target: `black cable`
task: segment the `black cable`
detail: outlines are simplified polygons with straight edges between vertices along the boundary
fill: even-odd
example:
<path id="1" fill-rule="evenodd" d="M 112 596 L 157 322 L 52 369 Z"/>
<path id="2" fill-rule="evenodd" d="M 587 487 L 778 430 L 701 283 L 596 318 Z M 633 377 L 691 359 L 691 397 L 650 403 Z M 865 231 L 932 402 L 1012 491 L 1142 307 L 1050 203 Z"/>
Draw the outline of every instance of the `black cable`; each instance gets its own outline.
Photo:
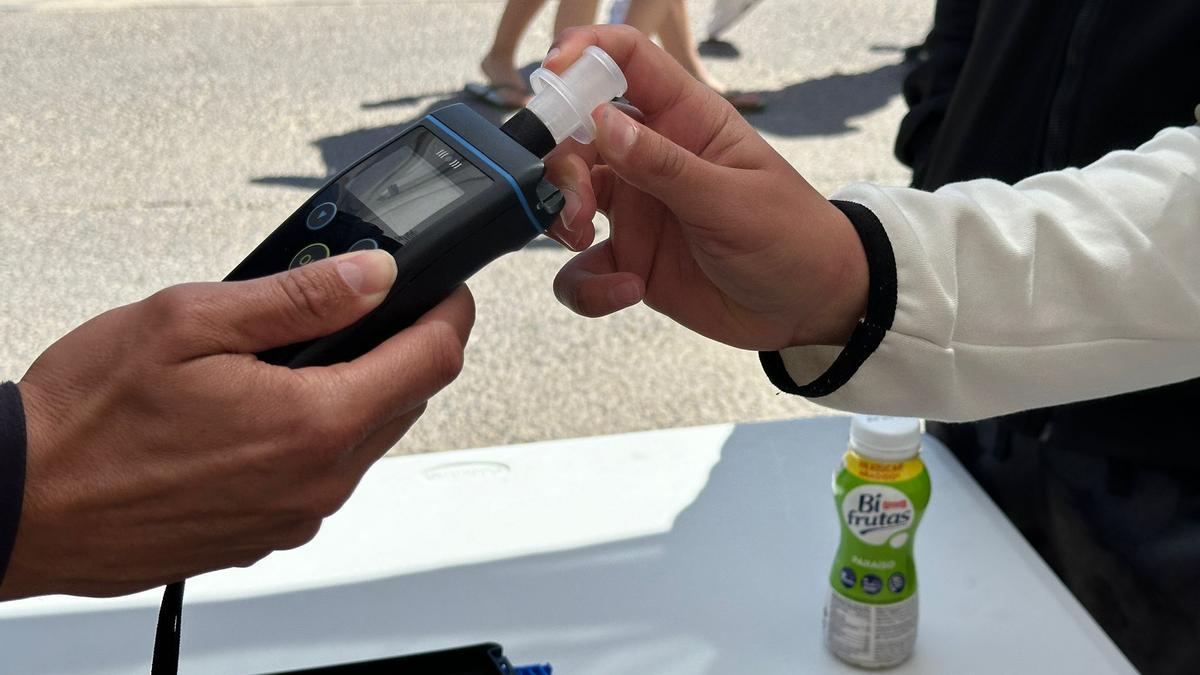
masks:
<path id="1" fill-rule="evenodd" d="M 178 669 L 181 632 L 181 621 L 184 581 L 168 584 L 164 591 L 157 624 L 151 669 L 151 675 L 176 675 Z"/>

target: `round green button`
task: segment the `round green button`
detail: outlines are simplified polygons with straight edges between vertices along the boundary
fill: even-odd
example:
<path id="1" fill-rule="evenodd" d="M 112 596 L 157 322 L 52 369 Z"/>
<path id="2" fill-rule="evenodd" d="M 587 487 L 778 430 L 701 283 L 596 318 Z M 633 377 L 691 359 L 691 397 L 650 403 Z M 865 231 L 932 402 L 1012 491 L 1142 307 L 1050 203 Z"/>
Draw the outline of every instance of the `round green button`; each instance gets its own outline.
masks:
<path id="1" fill-rule="evenodd" d="M 313 243 L 300 250 L 293 258 L 289 265 L 289 269 L 294 269 L 308 264 L 312 262 L 326 258 L 330 256 L 330 250 L 328 246 L 322 243 Z"/>

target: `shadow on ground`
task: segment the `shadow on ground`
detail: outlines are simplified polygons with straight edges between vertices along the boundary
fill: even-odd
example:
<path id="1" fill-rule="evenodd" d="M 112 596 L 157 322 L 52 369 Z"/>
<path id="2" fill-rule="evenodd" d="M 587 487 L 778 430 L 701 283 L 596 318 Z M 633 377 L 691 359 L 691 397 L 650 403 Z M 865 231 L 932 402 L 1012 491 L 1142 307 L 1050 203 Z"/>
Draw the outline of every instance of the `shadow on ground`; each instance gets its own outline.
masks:
<path id="1" fill-rule="evenodd" d="M 832 75 L 796 83 L 775 91 L 761 92 L 767 107 L 764 111 L 747 115 L 747 119 L 757 130 L 781 136 L 828 136 L 856 132 L 851 120 L 883 107 L 899 91 L 907 66 L 896 62 L 865 72 Z M 331 177 L 368 152 L 391 138 L 417 119 L 434 110 L 455 103 L 465 103 L 496 124 L 500 124 L 512 112 L 486 105 L 462 91 L 432 93 L 364 103 L 363 108 L 405 107 L 431 99 L 415 117 L 384 126 L 363 128 L 343 134 L 323 137 L 314 141 L 327 168 L 323 176 L 268 176 L 252 179 L 255 184 L 285 186 L 317 190 Z M 531 64 L 523 69 L 526 75 L 535 67 Z"/>
<path id="2" fill-rule="evenodd" d="M 323 185 L 330 177 L 346 168 L 365 154 L 389 140 L 412 123 L 434 110 L 457 103 L 465 103 L 488 120 L 499 125 L 515 111 L 502 109 L 487 104 L 461 90 L 454 90 L 413 95 L 378 101 L 370 101 L 360 104 L 364 110 L 394 107 L 407 107 L 427 101 L 419 113 L 412 118 L 384 126 L 363 128 L 346 133 L 317 139 L 312 143 L 319 150 L 327 172 L 322 176 L 269 176 L 252 179 L 251 183 L 304 188 L 315 190 Z M 539 64 L 527 64 L 520 70 L 525 80 Z"/>
<path id="3" fill-rule="evenodd" d="M 850 120 L 882 108 L 894 96 L 900 93 L 902 80 L 907 70 L 907 65 L 896 63 L 859 73 L 837 74 L 796 83 L 778 90 L 761 93 L 767 108 L 759 113 L 747 115 L 746 119 L 758 130 L 782 136 L 826 136 L 846 134 L 857 130 Z"/>
<path id="4" fill-rule="evenodd" d="M 252 179 L 255 184 L 295 187 L 315 190 L 323 185 L 333 175 L 341 171 L 370 151 L 389 140 L 412 123 L 432 111 L 456 103 L 466 103 L 486 118 L 497 124 L 502 123 L 511 112 L 481 104 L 464 92 L 443 92 L 386 101 L 364 103 L 362 107 L 366 109 L 389 106 L 405 106 L 433 97 L 437 98 L 425 106 L 419 114 L 410 119 L 384 126 L 363 128 L 343 134 L 323 137 L 313 141 L 325 164 L 326 172 L 323 176 L 267 176 Z"/>

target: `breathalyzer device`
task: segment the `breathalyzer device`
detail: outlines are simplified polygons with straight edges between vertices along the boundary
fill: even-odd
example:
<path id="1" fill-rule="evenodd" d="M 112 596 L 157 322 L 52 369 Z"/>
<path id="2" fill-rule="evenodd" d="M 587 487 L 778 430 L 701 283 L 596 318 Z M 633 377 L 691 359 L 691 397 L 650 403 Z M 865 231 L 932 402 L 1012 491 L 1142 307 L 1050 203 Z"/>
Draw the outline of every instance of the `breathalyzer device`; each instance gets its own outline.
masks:
<path id="1" fill-rule="evenodd" d="M 265 362 L 292 367 L 327 365 L 356 358 L 414 322 L 490 261 L 523 247 L 549 227 L 565 203 L 560 191 L 546 180 L 542 158 L 568 136 L 589 144 L 596 134 L 591 112 L 598 106 L 625 93 L 627 81 L 611 57 L 593 45 L 561 76 L 541 67 L 530 78 L 535 95 L 527 106 L 498 128 L 463 104 L 451 105 L 428 114 L 334 177 L 260 244 L 226 278 L 227 282 L 258 278 L 351 251 L 381 249 L 394 256 L 398 277 L 379 307 L 349 327 L 322 338 L 269 350 L 258 355 Z M 177 671 L 184 582 L 168 584 L 159 615 L 152 666 L 153 675 L 171 675 Z"/>
<path id="2" fill-rule="evenodd" d="M 450 105 L 425 116 L 334 177 L 269 236 L 225 280 L 257 278 L 352 250 L 383 249 L 394 256 L 398 271 L 395 284 L 381 305 L 360 321 L 332 335 L 259 353 L 263 361 L 294 367 L 325 365 L 356 358 L 412 323 L 490 261 L 523 247 L 550 226 L 565 202 L 560 192 L 545 179 L 542 158 L 569 135 L 586 144 L 594 138 L 593 108 L 624 93 L 627 82 L 614 61 L 599 48 L 591 47 L 561 76 L 543 68 L 530 75 L 536 97 L 500 128 L 462 104 Z"/>

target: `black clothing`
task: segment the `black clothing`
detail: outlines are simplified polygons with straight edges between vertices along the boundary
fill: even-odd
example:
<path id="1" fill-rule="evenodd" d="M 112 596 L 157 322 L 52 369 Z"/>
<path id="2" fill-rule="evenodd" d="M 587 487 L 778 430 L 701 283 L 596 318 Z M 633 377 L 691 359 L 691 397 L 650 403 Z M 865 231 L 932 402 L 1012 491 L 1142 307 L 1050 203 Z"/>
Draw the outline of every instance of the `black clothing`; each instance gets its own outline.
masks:
<path id="1" fill-rule="evenodd" d="M 1011 183 L 1039 172 L 1089 164 L 1113 149 L 1134 149 L 1164 127 L 1194 124 L 1194 108 L 1200 101 L 1200 79 L 1194 70 L 1200 61 L 1200 3 L 1183 1 L 1150 3 L 1124 0 L 939 0 L 934 25 L 926 44 L 928 58 L 905 79 L 904 94 L 911 110 L 901 123 L 895 154 L 914 169 L 913 187 L 931 190 L 950 182 L 990 177 Z"/>
<path id="2" fill-rule="evenodd" d="M 904 93 L 911 109 L 901 125 L 895 154 L 914 169 L 913 187 L 932 190 L 950 182 L 986 177 L 1011 183 L 1043 171 L 1088 164 L 1112 150 L 1133 148 L 1166 127 L 1194 124 L 1194 108 L 1200 100 L 1200 3 L 1117 0 L 939 0 L 925 60 L 905 80 Z M 1200 658 L 1200 587 L 1195 580 L 1200 560 L 1200 458 L 1190 416 L 1200 403 L 1200 379 L 1123 396 L 1044 409 L 966 425 L 931 425 L 1139 669 L 1146 673 L 1193 673 Z"/>
<path id="3" fill-rule="evenodd" d="M 2 585 L 14 545 L 22 507 L 25 475 L 26 445 L 26 433 L 24 411 L 19 389 L 14 383 L 0 383 L 0 585 Z"/>

